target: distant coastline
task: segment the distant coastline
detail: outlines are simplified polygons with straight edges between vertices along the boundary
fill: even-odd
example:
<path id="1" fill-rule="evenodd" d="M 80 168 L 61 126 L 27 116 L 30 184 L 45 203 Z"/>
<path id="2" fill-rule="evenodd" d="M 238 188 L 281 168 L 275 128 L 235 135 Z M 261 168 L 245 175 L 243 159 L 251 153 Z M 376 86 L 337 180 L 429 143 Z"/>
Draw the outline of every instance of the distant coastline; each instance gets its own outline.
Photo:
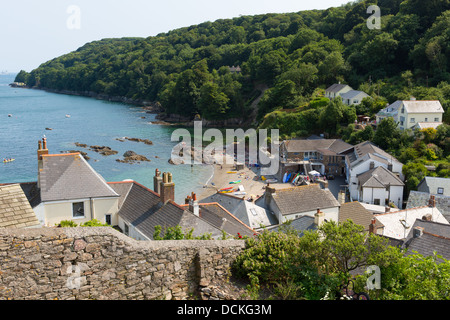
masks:
<path id="1" fill-rule="evenodd" d="M 82 92 L 67 90 L 60 90 L 42 87 L 31 87 L 24 85 L 15 87 L 41 90 L 53 93 L 93 98 L 106 101 L 135 105 L 143 108 L 148 113 L 157 114 L 156 119 L 158 120 L 155 124 L 184 126 L 189 127 L 193 127 L 194 123 L 194 119 L 175 114 L 166 114 L 165 111 L 158 102 L 135 99 L 119 96 L 113 96 L 105 94 L 101 94 L 91 91 L 82 91 Z M 203 127 L 210 127 L 223 128 L 228 127 L 239 127 L 246 126 L 240 118 L 232 118 L 231 119 L 219 120 L 203 120 Z"/>

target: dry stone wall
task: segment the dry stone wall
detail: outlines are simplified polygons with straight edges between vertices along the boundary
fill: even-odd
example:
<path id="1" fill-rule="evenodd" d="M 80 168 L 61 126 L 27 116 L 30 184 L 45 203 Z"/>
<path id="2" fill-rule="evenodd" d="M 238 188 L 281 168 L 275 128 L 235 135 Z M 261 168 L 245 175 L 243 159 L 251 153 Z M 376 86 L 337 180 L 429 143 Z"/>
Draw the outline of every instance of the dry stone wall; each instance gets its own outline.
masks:
<path id="1" fill-rule="evenodd" d="M 82 300 L 89 299 L 108 300 L 189 299 L 201 288 L 218 281 L 223 281 L 227 278 L 232 262 L 245 246 L 244 241 L 231 240 L 227 241 L 202 241 L 198 240 L 186 241 L 136 241 L 108 227 L 94 228 L 44 228 L 20 230 L 16 229 L 0 229 L 0 299 L 48 300 L 52 299 L 67 300 Z"/>

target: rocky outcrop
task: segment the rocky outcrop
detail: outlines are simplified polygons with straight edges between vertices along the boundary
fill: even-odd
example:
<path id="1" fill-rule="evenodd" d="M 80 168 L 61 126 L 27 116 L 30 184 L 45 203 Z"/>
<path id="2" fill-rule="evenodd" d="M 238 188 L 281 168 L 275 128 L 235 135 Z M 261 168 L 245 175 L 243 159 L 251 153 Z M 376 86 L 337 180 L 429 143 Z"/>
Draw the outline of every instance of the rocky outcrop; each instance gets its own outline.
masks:
<path id="1" fill-rule="evenodd" d="M 105 156 L 114 155 L 118 153 L 118 151 L 114 150 L 110 149 L 112 148 L 106 146 L 102 146 L 94 145 L 95 146 L 90 146 L 90 150 L 96 152 Z"/>
<path id="2" fill-rule="evenodd" d="M 116 159 L 117 162 L 126 163 L 134 163 L 144 162 L 148 162 L 152 161 L 150 160 L 146 157 L 145 156 L 136 154 L 135 152 L 130 150 L 131 151 L 126 151 L 123 155 L 124 158 L 122 159 Z"/>

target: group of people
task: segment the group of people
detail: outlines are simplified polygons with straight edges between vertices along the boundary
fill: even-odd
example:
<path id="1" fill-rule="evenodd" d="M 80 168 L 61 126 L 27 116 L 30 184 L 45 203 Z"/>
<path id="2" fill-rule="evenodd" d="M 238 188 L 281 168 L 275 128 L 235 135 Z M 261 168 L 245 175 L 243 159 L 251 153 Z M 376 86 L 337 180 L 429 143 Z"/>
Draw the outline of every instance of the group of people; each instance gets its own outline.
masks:
<path id="1" fill-rule="evenodd" d="M 15 160 L 16 159 L 10 158 L 4 158 L 3 161 L 4 163 L 9 162 L 11 162 Z"/>

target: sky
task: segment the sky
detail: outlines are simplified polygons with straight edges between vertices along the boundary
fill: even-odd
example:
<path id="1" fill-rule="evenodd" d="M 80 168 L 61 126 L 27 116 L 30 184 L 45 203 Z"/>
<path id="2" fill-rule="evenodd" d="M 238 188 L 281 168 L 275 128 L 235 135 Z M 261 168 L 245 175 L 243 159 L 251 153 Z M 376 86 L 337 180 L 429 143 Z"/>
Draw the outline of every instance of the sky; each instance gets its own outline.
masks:
<path id="1" fill-rule="evenodd" d="M 352 0 L 229 0 L 225 1 L 207 0 L 89 0 L 22 0 L 18 1 L 0 0 L 0 71 L 16 72 L 23 70 L 30 72 L 42 63 L 75 50 L 87 43 L 106 38 L 137 37 L 148 37 L 179 28 L 219 19 L 235 18 L 241 15 L 254 15 L 268 13 L 284 13 L 315 9 L 325 9 L 342 5 Z"/>

